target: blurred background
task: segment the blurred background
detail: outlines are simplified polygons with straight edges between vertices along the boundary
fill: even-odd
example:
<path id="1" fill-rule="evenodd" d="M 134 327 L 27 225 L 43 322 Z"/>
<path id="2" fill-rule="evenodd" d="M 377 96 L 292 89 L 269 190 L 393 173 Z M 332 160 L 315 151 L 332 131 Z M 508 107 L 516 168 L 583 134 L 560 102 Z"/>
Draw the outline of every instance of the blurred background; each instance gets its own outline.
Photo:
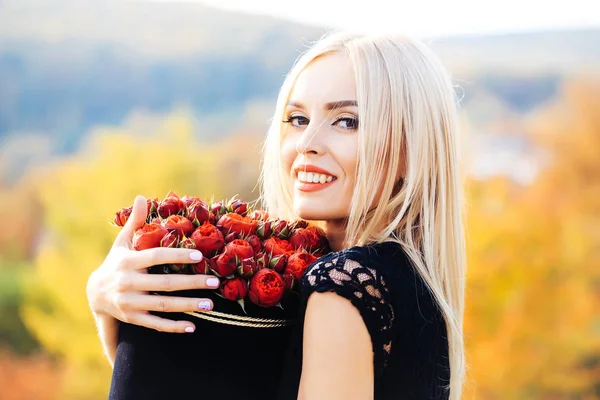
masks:
<path id="1" fill-rule="evenodd" d="M 90 272 L 101 264 L 117 232 L 109 223 L 117 209 L 131 204 L 136 194 L 161 198 L 169 191 L 217 199 L 238 193 L 243 199 L 256 199 L 261 145 L 281 82 L 300 52 L 330 28 L 395 30 L 419 36 L 433 47 L 453 74 L 461 102 L 462 160 L 467 173 L 469 262 L 466 319 L 466 340 L 469 368 L 465 399 L 600 399 L 600 66 L 600 16 L 577 0 L 562 5 L 510 0 L 501 3 L 432 0 L 401 6 L 375 0 L 351 8 L 343 2 L 309 0 L 299 3 L 256 1 L 156 2 L 107 0 L 0 0 L 0 323 L 0 399 L 106 399 L 110 376 L 87 304 L 85 286 Z"/>

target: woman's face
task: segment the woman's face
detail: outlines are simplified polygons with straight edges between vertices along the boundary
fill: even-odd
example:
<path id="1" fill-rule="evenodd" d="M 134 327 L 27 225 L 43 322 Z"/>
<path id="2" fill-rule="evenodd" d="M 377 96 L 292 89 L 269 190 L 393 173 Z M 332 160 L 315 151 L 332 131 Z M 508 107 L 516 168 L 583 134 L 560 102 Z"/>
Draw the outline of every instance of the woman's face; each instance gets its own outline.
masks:
<path id="1" fill-rule="evenodd" d="M 358 139 L 357 134 L 358 120 L 354 74 L 349 62 L 343 55 L 335 53 L 320 57 L 307 66 L 299 76 L 294 86 L 284 113 L 285 124 L 282 141 L 281 154 L 284 166 L 289 173 L 292 184 L 295 214 L 305 220 L 337 220 L 348 216 L 355 180 Z"/>

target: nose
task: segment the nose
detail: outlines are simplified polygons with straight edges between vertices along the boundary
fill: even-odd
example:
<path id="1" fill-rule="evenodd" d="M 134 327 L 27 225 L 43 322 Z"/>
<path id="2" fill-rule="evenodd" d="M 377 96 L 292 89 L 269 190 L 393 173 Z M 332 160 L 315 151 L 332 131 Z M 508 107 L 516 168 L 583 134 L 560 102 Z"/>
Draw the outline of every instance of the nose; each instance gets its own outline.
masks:
<path id="1" fill-rule="evenodd" d="M 325 153 L 326 148 L 325 144 L 323 140 L 323 136 L 324 132 L 318 128 L 322 127 L 319 125 L 313 125 L 312 120 L 307 127 L 302 133 L 299 137 L 296 143 L 296 150 L 299 154 L 303 154 L 321 155 Z"/>

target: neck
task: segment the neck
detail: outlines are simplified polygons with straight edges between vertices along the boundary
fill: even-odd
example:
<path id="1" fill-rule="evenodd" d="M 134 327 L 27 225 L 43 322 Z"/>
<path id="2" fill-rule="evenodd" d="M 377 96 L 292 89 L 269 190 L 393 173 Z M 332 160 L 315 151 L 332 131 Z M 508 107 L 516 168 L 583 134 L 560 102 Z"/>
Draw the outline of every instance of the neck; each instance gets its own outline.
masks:
<path id="1" fill-rule="evenodd" d="M 326 220 L 324 227 L 329 244 L 332 251 L 335 252 L 345 249 L 344 236 L 345 238 L 346 221 L 344 220 Z"/>

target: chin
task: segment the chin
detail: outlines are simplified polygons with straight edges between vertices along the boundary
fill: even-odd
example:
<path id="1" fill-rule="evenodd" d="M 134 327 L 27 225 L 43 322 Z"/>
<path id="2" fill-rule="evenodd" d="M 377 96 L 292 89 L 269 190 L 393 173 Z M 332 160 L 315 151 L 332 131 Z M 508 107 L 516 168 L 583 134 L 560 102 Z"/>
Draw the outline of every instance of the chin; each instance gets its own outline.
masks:
<path id="1" fill-rule="evenodd" d="M 308 205 L 306 204 L 299 204 L 295 203 L 293 209 L 295 215 L 304 220 L 311 221 L 321 221 L 334 220 L 338 219 L 343 218 L 338 211 L 339 210 L 328 209 L 325 207 L 318 206 L 315 204 Z"/>

